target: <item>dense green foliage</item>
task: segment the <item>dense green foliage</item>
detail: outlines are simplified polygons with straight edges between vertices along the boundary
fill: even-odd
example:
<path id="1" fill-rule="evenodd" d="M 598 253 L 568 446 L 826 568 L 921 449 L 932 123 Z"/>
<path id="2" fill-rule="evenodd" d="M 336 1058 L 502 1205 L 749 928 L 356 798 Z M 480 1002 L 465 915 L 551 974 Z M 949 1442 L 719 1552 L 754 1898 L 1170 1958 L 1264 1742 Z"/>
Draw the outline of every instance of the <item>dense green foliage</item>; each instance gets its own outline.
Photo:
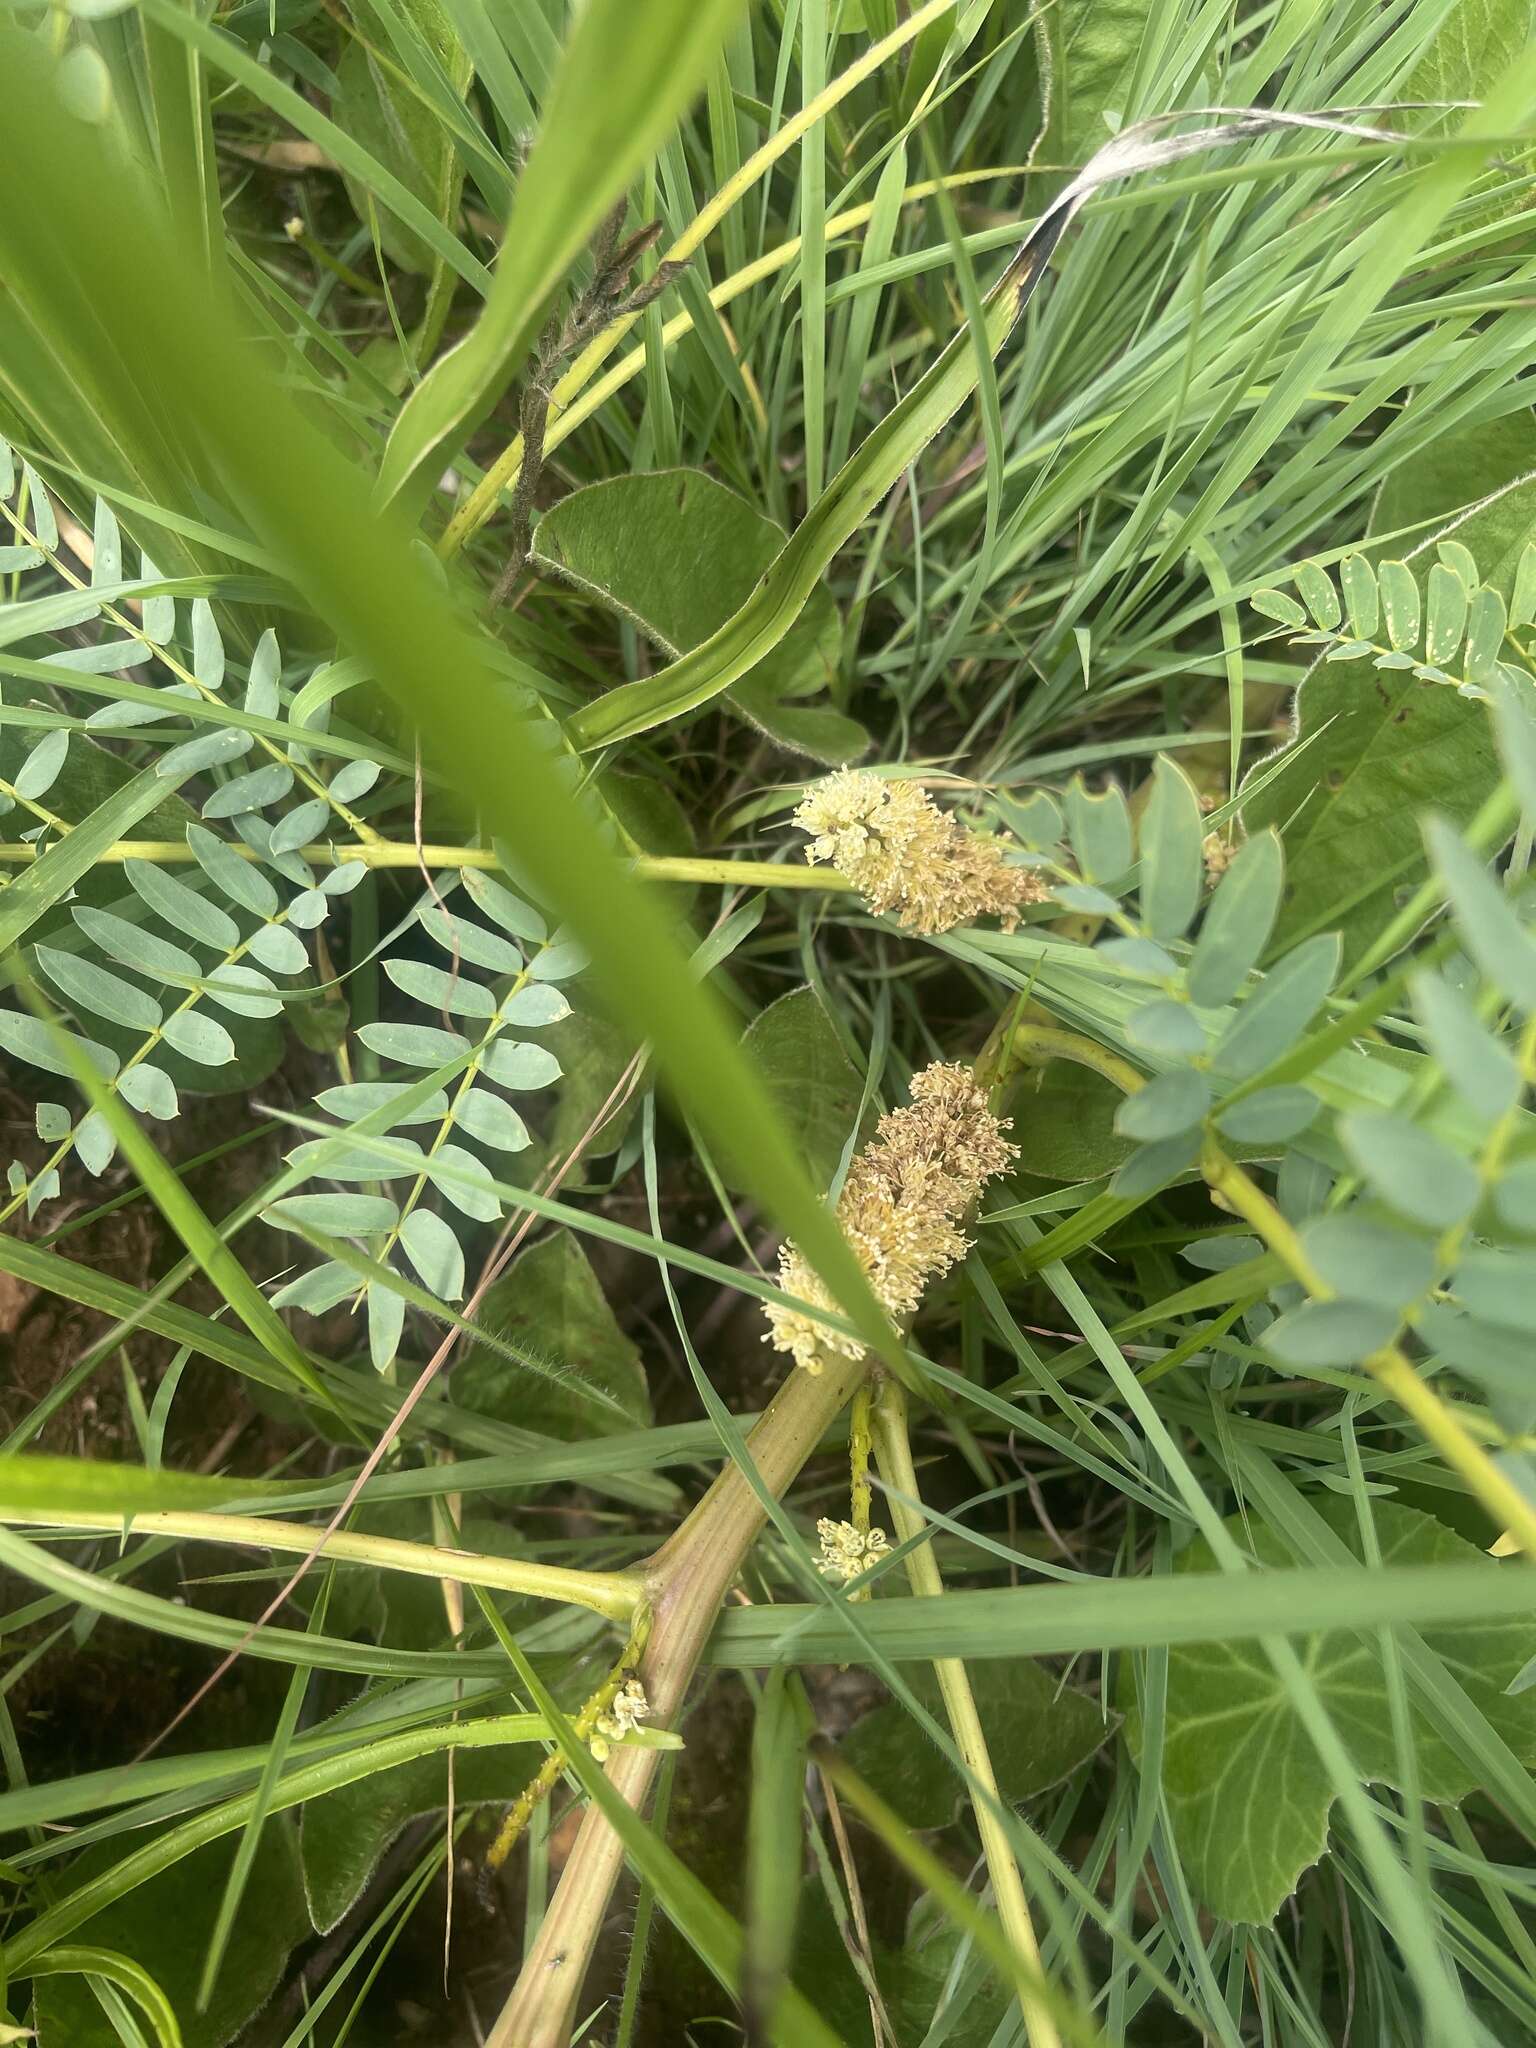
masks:
<path id="1" fill-rule="evenodd" d="M 558 1918 L 582 1806 L 621 1831 L 630 1874 L 583 1983 L 588 2040 L 1054 2048 L 1054 2044 L 1524 2043 L 1536 2036 L 1536 1597 L 1536 1412 L 1527 1351 L 1536 1316 L 1536 425 L 1531 417 L 1533 0 L 1063 0 L 1034 12 L 988 0 L 250 0 L 217 10 L 85 0 L 0 20 L 0 1025 L 7 1138 L 0 1286 L 4 1997 L 0 2036 L 60 2048 L 324 2048 L 421 2038 L 507 2047 L 520 1962 Z M 898 1330 L 820 1201 L 931 1062 L 973 1063 L 1019 1151 L 968 1224 L 975 1245 Z M 879 1434 L 867 1579 L 829 1574 L 816 1523 L 859 1514 L 865 1414 L 815 1425 L 771 1487 L 739 1427 L 787 1376 L 761 1337 L 791 1236 L 910 1405 L 920 1507 Z M 924 788 L 1030 883 L 1022 917 L 921 930 L 806 859 L 794 807 L 841 765 Z M 675 1715 L 614 1717 L 666 1579 L 639 1577 L 721 1471 L 744 1470 L 766 1507 Z M 632 1817 L 598 1767 L 651 1746 L 660 1793 Z M 1015 1859 L 1038 1943 L 1043 2003 L 1005 1880 Z M 509 1804 L 522 1831 L 489 1889 L 478 1875 Z M 955 1711 L 972 1699 L 997 1798 Z"/>

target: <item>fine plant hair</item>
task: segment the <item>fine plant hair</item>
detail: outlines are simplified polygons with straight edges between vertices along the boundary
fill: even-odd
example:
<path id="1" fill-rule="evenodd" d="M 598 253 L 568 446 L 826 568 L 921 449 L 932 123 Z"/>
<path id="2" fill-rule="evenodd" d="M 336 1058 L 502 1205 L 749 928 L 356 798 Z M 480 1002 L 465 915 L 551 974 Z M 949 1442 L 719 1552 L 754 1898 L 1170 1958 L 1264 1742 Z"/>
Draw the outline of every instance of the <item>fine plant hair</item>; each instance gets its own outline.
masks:
<path id="1" fill-rule="evenodd" d="M 0 22 L 0 1079 L 7 1144 L 0 1204 L 3 1952 L 0 2036 L 56 2048 L 326 2048 L 409 2036 L 495 2048 L 742 2038 L 803 2048 L 1514 2043 L 1536 2037 L 1536 1466 L 1528 1335 L 1536 1319 L 1536 386 L 1530 167 L 1536 60 L 1527 0 L 1342 0 L 1334 7 L 645 0 L 191 10 L 136 0 Z"/>

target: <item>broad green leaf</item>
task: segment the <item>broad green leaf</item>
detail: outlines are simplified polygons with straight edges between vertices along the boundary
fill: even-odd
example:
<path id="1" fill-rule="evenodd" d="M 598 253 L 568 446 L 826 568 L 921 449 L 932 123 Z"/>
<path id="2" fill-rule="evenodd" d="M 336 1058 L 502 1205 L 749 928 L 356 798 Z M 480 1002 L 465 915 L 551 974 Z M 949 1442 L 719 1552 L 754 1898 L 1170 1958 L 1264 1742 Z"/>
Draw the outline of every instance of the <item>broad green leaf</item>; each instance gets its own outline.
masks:
<path id="1" fill-rule="evenodd" d="M 380 476 L 380 495 L 386 503 L 431 478 L 477 424 L 522 363 L 556 290 L 603 216 L 657 148 L 698 91 L 739 11 L 739 0 L 664 0 L 640 10 L 629 0 L 593 0 L 578 17 L 541 114 L 541 129 L 519 178 L 491 290 L 470 336 L 436 363 L 402 410 L 389 439 Z"/>
<path id="2" fill-rule="evenodd" d="M 1469 505 L 1481 508 L 1455 526 L 1455 540 L 1472 552 L 1483 581 L 1510 599 L 1524 546 L 1536 533 L 1536 422 L 1528 407 L 1514 407 L 1500 417 L 1470 426 L 1454 423 L 1388 477 L 1374 507 L 1371 531 L 1384 534 L 1409 525 L 1433 531 Z M 1475 15 L 1502 12 L 1509 24 L 1521 13 L 1526 19 L 1517 32 L 1522 47 L 1533 27 L 1531 0 L 1461 0 L 1441 32 L 1446 43 L 1454 46 Z M 1481 87 L 1447 95 L 1460 98 L 1480 96 Z M 1414 546 L 1408 538 L 1396 545 Z"/>
<path id="3" fill-rule="evenodd" d="M 1044 162 L 1071 167 L 1084 161 L 1139 110 L 1127 103 L 1141 45 L 1154 10 L 1150 0 L 1063 0 L 1038 18 L 1037 29 L 1050 119 L 1039 146 Z"/>
<path id="4" fill-rule="evenodd" d="M 829 1188 L 859 1113 L 862 1086 L 817 992 L 807 986 L 778 998 L 756 1017 L 743 1038 L 743 1047 L 757 1068 L 814 1185 Z"/>
<path id="5" fill-rule="evenodd" d="M 449 1756 L 422 1756 L 355 1781 L 306 1804 L 301 1837 L 304 1892 L 311 1921 L 318 1932 L 327 1933 L 338 1924 L 361 1895 L 385 1851 L 412 1819 L 445 1808 L 450 1794 Z M 469 1750 L 453 1758 L 452 1797 L 458 1809 L 482 1803 L 508 1804 L 522 1790 L 537 1762 L 527 1742 L 509 1743 L 502 1747 Z"/>
<path id="6" fill-rule="evenodd" d="M 1350 665 L 1322 664 L 1305 678 L 1296 695 L 1296 737 L 1274 760 L 1259 764 L 1248 780 L 1265 782 L 1244 799 L 1243 817 L 1250 834 L 1272 825 L 1284 841 L 1286 876 L 1275 941 L 1284 946 L 1324 929 L 1342 932 L 1345 965 L 1361 955 L 1397 907 L 1398 894 L 1426 876 L 1419 818 L 1431 805 L 1465 825 L 1498 785 L 1498 771 L 1485 708 L 1442 686 L 1426 685 L 1409 672 L 1374 671 L 1367 675 Z"/>
<path id="7" fill-rule="evenodd" d="M 1161 1785 L 1184 1868 L 1204 1905 L 1224 1919 L 1267 1924 L 1326 1847 L 1334 1792 L 1328 1773 L 1262 1648 L 1232 1640 L 1176 1647 L 1169 1652 Z M 1378 1650 L 1352 1632 L 1315 1636 L 1303 1648 L 1308 1676 L 1363 1781 L 1400 1785 L 1399 1765 Z M 1426 1638 L 1497 1732 L 1527 1761 L 1536 1756 L 1536 1696 L 1507 1697 L 1506 1686 L 1536 1648 L 1532 1623 L 1525 1619 L 1426 1629 Z M 1379 1500 L 1372 1508 L 1385 1563 L 1399 1565 L 1459 1562 L 1470 1570 L 1507 1571 L 1428 1515 Z M 1475 1788 L 1462 1751 L 1416 1710 L 1413 1717 L 1420 1797 L 1455 1803 Z M 1333 1534 L 1359 1557 L 1360 1544 L 1353 1501 L 1325 1500 L 1315 1506 Z M 1281 1565 L 1289 1554 L 1263 1523 L 1252 1519 L 1228 1525 L 1268 1565 Z M 1204 1540 L 1197 1540 L 1178 1558 L 1177 1574 L 1209 1577 L 1213 1560 Z M 1127 1734 L 1134 1755 L 1141 1753 L 1140 1705 L 1128 1705 Z"/>
<path id="8" fill-rule="evenodd" d="M 483 1299 L 475 1319 L 517 1353 L 532 1358 L 539 1370 L 519 1370 L 504 1354 L 481 1345 L 470 1346 L 455 1368 L 453 1392 L 456 1405 L 564 1440 L 650 1424 L 653 1415 L 642 1358 L 637 1346 L 621 1329 L 585 1253 L 573 1232 L 562 1230 L 524 1251 Z"/>
<path id="9" fill-rule="evenodd" d="M 699 470 L 676 470 L 618 477 L 570 493 L 539 521 L 534 558 L 633 624 L 673 659 L 696 648 L 738 611 L 785 543 L 784 531 L 734 492 Z M 732 686 L 727 699 L 743 717 L 782 745 L 834 766 L 860 756 L 870 744 L 864 729 L 829 706 L 804 701 L 823 695 L 836 673 L 841 643 L 841 624 L 829 593 L 818 583 L 797 619 L 776 647 Z"/>
<path id="10" fill-rule="evenodd" d="M 1115 1134 L 1115 1117 L 1123 1098 L 1119 1090 L 1100 1075 L 1078 1065 L 1059 1060 L 1023 1074 L 1009 1103 L 1014 1138 L 1021 1150 L 1016 1170 L 1051 1180 L 1069 1182 L 1094 1179 L 1121 1166 L 1132 1152 L 1132 1142 Z"/>
<path id="11" fill-rule="evenodd" d="M 1013 1805 L 1042 1791 L 1070 1773 L 1102 1746 L 1114 1729 L 1096 1702 L 1073 1688 L 1064 1686 L 1033 1659 L 1021 1659 L 1005 1664 L 981 1664 L 968 1673 L 1002 1798 Z M 902 1706 L 893 1700 L 876 1708 L 857 1723 L 840 1747 L 844 1758 L 911 1828 L 930 1829 L 947 1825 L 968 1794 L 948 1759 L 935 1749 Z M 942 1723 L 942 1701 L 931 1671 L 909 1673 L 907 1681 L 923 1705 Z"/>
<path id="12" fill-rule="evenodd" d="M 289 1821 L 275 1817 L 264 1827 L 251 1878 L 251 1893 L 261 1907 L 240 1914 L 207 2010 L 197 2011 L 197 1992 L 203 1953 L 213 1927 L 231 1854 L 218 1844 L 192 1854 L 85 1922 L 80 1932 L 86 1944 L 123 1953 L 146 1969 L 164 1991 L 179 2020 L 184 2048 L 223 2048 L 264 2005 L 279 1981 L 291 1949 L 308 1932 L 294 1831 Z M 49 1977 L 38 1983 L 36 2006 L 40 2048 L 121 2048 L 121 2037 L 88 1985 L 72 1977 Z M 117 1860 L 117 1845 L 98 1845 L 86 1851 L 76 1870 L 78 1880 L 97 1874 Z"/>
<path id="13" fill-rule="evenodd" d="M 457 152 L 441 118 L 410 87 L 395 68 L 379 62 L 359 40 L 348 44 L 335 67 L 340 92 L 333 102 L 332 115 L 341 127 L 451 232 L 463 175 Z M 389 257 L 405 269 L 429 275 L 442 258 L 405 224 L 373 203 L 370 191 L 343 170 L 343 181 L 352 204 L 364 226 L 377 222 L 379 239 Z M 432 0 L 413 0 L 409 16 L 440 60 L 457 70 L 458 42 L 446 13 Z"/>

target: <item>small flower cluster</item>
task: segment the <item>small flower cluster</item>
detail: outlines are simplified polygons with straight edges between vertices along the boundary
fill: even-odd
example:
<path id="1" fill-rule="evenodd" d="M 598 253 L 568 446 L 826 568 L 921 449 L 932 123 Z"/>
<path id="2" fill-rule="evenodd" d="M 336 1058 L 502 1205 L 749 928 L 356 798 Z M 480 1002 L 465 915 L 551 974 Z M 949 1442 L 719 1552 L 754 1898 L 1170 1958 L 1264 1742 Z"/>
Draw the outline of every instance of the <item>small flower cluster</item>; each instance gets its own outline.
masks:
<path id="1" fill-rule="evenodd" d="M 904 929 L 919 933 L 944 932 L 992 913 L 1012 931 L 1025 904 L 1046 900 L 1049 891 L 1035 871 L 1007 864 L 1000 841 L 974 834 L 941 811 L 913 780 L 888 781 L 871 772 L 842 769 L 814 785 L 796 809 L 795 822 L 812 837 L 807 862 L 834 864 L 878 915 L 893 912 Z"/>
<path id="2" fill-rule="evenodd" d="M 619 1742 L 642 1720 L 649 1716 L 650 1708 L 642 1685 L 638 1679 L 629 1679 L 620 1687 L 610 1705 L 597 1717 L 590 1747 L 594 1758 L 600 1763 L 606 1760 L 612 1744 Z"/>
<path id="3" fill-rule="evenodd" d="M 823 1557 L 819 1569 L 822 1575 L 847 1585 L 884 1557 L 888 1549 L 888 1540 L 884 1531 L 876 1527 L 862 1532 L 852 1523 L 823 1518 L 816 1525 Z"/>
<path id="4" fill-rule="evenodd" d="M 966 1255 L 970 1244 L 958 1225 L 989 1180 L 1003 1172 L 1016 1153 L 967 1067 L 936 1063 L 913 1077 L 910 1105 L 881 1117 L 874 1141 L 853 1160 L 835 1210 L 838 1220 L 879 1301 L 898 1320 L 916 1310 L 926 1285 Z M 853 1359 L 864 1355 L 861 1340 L 818 1323 L 797 1308 L 770 1304 L 768 1341 L 813 1373 L 820 1372 L 823 1350 Z M 838 1306 L 798 1248 L 787 1242 L 779 1254 L 780 1281 L 787 1294 L 833 1312 Z"/>

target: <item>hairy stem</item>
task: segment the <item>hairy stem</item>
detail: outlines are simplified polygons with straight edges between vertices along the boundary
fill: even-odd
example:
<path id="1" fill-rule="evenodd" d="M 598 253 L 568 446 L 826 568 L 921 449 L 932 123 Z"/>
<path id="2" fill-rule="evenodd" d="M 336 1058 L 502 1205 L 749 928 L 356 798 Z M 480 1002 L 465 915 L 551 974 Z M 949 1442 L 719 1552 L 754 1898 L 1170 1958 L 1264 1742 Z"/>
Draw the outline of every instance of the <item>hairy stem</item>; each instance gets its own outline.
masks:
<path id="1" fill-rule="evenodd" d="M 766 1518 L 767 1509 L 739 1465 L 726 1466 L 688 1517 L 644 1570 L 654 1623 L 638 1669 L 655 1725 L 673 1727 L 724 1598 Z M 599 1810 L 589 1806 L 551 1903 L 516 1986 L 486 2039 L 486 2048 L 566 2048 L 582 1981 L 622 1866 L 623 1846 Z M 829 1356 L 820 1375 L 794 1370 L 748 1437 L 747 1452 L 762 1484 L 775 1499 L 783 1495 L 864 1376 L 865 1362 Z M 662 1755 L 657 1750 L 620 1746 L 607 1766 L 608 1780 L 632 1807 L 643 1806 Z"/>
<path id="2" fill-rule="evenodd" d="M 1019 2003 L 1029 2048 L 1060 2048 L 1060 2036 L 1048 2007 L 1033 1988 L 1043 1982 L 1038 1942 L 1015 1855 L 999 1813 L 1000 1797 L 986 1741 L 963 1660 L 935 1659 L 933 1665 L 957 1747 L 969 1773 L 984 1795 L 972 1801 L 1001 1926 L 1025 1968 L 1020 1974 Z M 889 1487 L 887 1499 L 899 1538 L 904 1542 L 927 1535 L 908 1432 L 905 1394 L 896 1382 L 883 1378 L 874 1401 L 872 1421 L 876 1459 Z M 930 1542 L 923 1541 L 907 1555 L 906 1570 L 913 1594 L 920 1597 L 941 1597 L 944 1589 Z"/>

